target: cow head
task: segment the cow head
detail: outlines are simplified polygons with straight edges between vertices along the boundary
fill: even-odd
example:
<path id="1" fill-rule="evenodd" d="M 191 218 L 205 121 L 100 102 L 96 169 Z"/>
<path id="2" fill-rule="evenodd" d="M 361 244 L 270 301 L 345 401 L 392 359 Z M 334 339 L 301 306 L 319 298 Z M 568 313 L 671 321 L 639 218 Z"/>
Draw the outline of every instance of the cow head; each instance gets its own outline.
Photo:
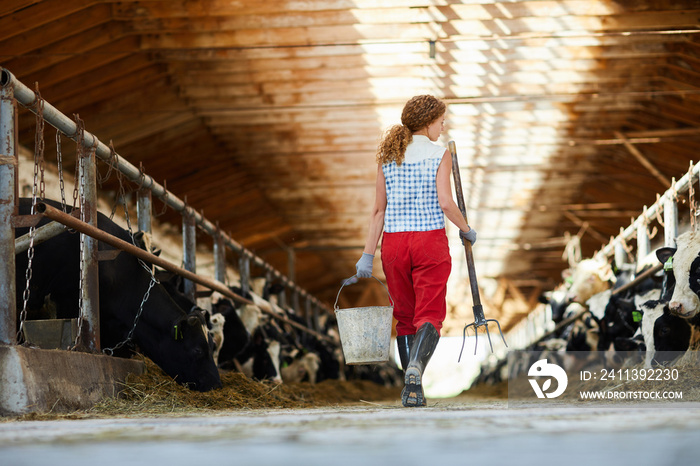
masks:
<path id="1" fill-rule="evenodd" d="M 700 242 L 694 232 L 687 232 L 677 238 L 678 249 L 662 248 L 657 252 L 657 257 L 661 256 L 667 258 L 664 263 L 672 262 L 672 268 L 675 279 L 675 287 L 668 306 L 671 313 L 686 319 L 690 319 L 696 316 L 700 310 Z"/>
<path id="2" fill-rule="evenodd" d="M 570 278 L 571 283 L 566 296 L 566 302 L 575 302 L 583 304 L 594 295 L 610 288 L 614 275 L 611 267 L 607 262 L 603 262 L 593 259 L 587 259 L 582 261 L 577 265 Z"/>
<path id="3" fill-rule="evenodd" d="M 585 313 L 581 318 L 574 323 L 569 336 L 567 346 L 567 351 L 577 351 L 582 352 L 595 351 L 598 347 L 600 335 L 600 329 L 598 321 L 589 313 Z"/>
<path id="4" fill-rule="evenodd" d="M 650 367 L 654 364 L 663 364 L 676 358 L 680 352 L 686 351 L 690 345 L 691 330 L 689 322 L 675 315 L 670 312 L 668 303 L 662 301 L 652 300 L 643 304 L 642 331 L 646 348 L 646 355 L 645 366 Z"/>
<path id="5" fill-rule="evenodd" d="M 173 300 L 162 285 L 155 285 L 151 291 L 150 298 L 145 304 L 142 318 L 136 329 L 136 342 L 151 359 L 169 375 L 178 382 L 198 391 L 207 391 L 222 386 L 220 376 L 212 355 L 212 350 L 205 331 L 204 316 L 195 309 L 187 315 Z M 161 329 L 166 330 L 165 334 Z"/>

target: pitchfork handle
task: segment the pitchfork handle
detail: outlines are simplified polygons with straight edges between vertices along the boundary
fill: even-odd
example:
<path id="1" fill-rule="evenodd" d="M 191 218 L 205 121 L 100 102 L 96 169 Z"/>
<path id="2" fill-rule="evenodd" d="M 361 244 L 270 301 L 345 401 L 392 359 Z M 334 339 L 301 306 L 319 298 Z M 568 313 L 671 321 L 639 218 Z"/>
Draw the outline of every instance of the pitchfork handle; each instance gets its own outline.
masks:
<path id="1" fill-rule="evenodd" d="M 455 187 L 457 202 L 459 208 L 465 220 L 468 224 L 466 209 L 463 193 L 460 173 L 455 141 L 449 141 L 448 145 L 452 161 L 452 170 Z M 474 306 L 481 306 L 479 290 L 477 280 L 471 242 L 467 241 L 463 241 L 465 250 L 470 285 Z"/>

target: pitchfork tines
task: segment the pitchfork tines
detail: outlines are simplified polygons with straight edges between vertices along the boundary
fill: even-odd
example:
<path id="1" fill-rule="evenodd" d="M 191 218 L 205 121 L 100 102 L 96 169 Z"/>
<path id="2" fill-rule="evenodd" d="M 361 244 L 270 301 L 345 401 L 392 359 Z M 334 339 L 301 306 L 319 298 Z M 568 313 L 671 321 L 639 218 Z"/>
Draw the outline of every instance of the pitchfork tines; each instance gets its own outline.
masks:
<path id="1" fill-rule="evenodd" d="M 499 323 L 496 319 L 486 319 L 484 314 L 482 305 L 474 305 L 473 309 L 475 321 L 473 323 L 465 325 L 463 332 L 463 342 L 458 361 L 460 362 L 466 340 L 467 330 L 470 326 L 474 328 L 475 336 L 475 355 L 477 354 L 478 336 L 478 328 L 483 326 L 487 335 L 491 351 L 493 352 L 492 344 L 488 327 L 488 322 L 496 322 L 500 334 L 506 347 L 508 347 Z"/>

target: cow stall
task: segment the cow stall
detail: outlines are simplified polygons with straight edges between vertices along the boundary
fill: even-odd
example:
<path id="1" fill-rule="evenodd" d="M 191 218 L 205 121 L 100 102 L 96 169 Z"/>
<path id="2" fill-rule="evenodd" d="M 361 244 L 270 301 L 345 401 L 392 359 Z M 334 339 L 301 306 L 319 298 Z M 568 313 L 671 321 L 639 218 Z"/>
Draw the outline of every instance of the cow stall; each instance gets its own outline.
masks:
<path id="1" fill-rule="evenodd" d="M 2 69 L 0 107 L 0 251 L 4 265 L 0 270 L 0 292 L 5 298 L 0 305 L 0 414 L 18 414 L 35 411 L 64 410 L 90 406 L 103 397 L 116 395 L 121 381 L 130 373 L 139 373 L 144 369 L 141 362 L 111 356 L 119 347 L 129 344 L 155 279 L 150 284 L 127 339 L 107 346 L 100 340 L 99 264 L 128 253 L 137 257 L 141 264 L 156 265 L 183 278 L 184 293 L 193 303 L 198 301 L 198 285 L 242 304 L 256 304 L 264 314 L 281 323 L 334 345 L 337 341 L 320 332 L 320 316 L 330 311 L 324 305 L 283 274 L 231 238 L 203 215 L 149 176 L 117 154 L 112 144 L 106 145 L 86 130 L 78 115 L 70 119 L 41 98 L 38 88 L 34 91 L 15 79 L 9 70 Z M 72 350 L 61 351 L 31 347 L 27 338 L 28 328 L 36 329 L 36 323 L 27 319 L 27 302 L 30 298 L 33 255 L 38 244 L 62 233 L 67 229 L 77 232 L 80 239 L 80 287 L 77 319 L 54 319 L 46 324 L 51 328 L 60 327 L 61 336 L 54 347 Z M 148 249 L 135 245 L 123 189 L 123 179 L 138 186 L 136 207 L 139 232 L 151 233 L 154 197 L 182 215 L 183 259 L 182 267 L 160 257 Z M 63 136 L 77 142 L 74 211 L 54 205 L 43 199 L 43 134 L 45 121 L 57 129 L 57 138 Z M 121 239 L 98 229 L 96 160 L 104 161 L 118 176 L 126 221 L 131 238 Z M 18 215 L 19 191 L 17 184 L 18 152 L 16 141 L 18 104 L 34 113 L 37 120 L 34 177 L 30 215 Z M 212 237 L 215 267 L 214 278 L 196 274 L 196 228 Z M 282 284 L 278 305 L 251 293 L 251 269 L 261 270 L 267 279 Z M 27 255 L 26 289 L 19 303 L 15 276 L 16 254 L 20 252 Z M 238 275 L 237 292 L 228 284 L 226 251 L 237 254 Z M 304 322 L 289 319 L 282 308 L 291 306 Z M 27 235 L 15 239 L 15 228 L 29 228 Z M 36 332 L 32 338 L 43 338 L 54 331 Z M 43 218 L 52 220 L 45 227 L 35 227 Z M 111 253 L 98 248 L 98 243 L 108 244 Z M 285 292 L 291 292 L 290 304 L 286 303 Z M 176 327 L 175 340 L 181 338 Z"/>

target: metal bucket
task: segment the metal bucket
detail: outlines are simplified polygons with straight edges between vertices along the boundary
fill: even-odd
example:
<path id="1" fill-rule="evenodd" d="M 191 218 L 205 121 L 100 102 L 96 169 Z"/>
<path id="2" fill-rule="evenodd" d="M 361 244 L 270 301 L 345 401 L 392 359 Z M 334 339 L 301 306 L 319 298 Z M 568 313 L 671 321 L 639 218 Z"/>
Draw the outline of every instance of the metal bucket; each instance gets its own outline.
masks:
<path id="1" fill-rule="evenodd" d="M 385 285 L 379 280 L 373 276 L 387 291 L 391 306 L 378 306 L 338 309 L 337 305 L 339 296 L 343 288 L 354 276 L 346 280 L 341 287 L 336 298 L 334 309 L 336 316 L 345 363 L 349 365 L 375 364 L 389 361 L 391 346 L 391 332 L 393 320 L 393 301 Z"/>

